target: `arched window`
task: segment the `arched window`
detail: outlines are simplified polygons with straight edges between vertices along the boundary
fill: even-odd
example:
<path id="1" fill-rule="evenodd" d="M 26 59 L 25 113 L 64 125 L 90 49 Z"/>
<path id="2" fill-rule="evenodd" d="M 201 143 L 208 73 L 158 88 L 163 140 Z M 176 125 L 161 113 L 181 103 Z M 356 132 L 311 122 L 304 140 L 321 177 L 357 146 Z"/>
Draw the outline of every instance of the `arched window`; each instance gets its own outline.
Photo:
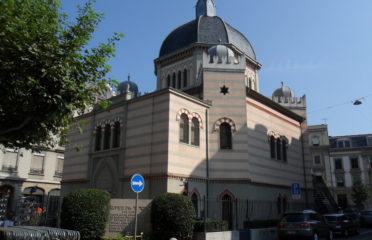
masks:
<path id="1" fill-rule="evenodd" d="M 182 82 L 181 84 L 182 80 L 182 74 L 180 70 L 178 73 L 178 80 L 177 78 L 178 82 L 177 88 L 180 89 L 182 88 Z"/>
<path id="2" fill-rule="evenodd" d="M 275 142 L 275 138 L 274 136 L 270 136 L 270 148 L 271 158 L 274 159 L 276 158 L 276 148 L 275 150 L 276 146 Z"/>
<path id="3" fill-rule="evenodd" d="M 111 134 L 111 128 L 110 124 L 106 124 L 105 126 L 104 137 L 104 144 L 103 149 L 108 149 L 110 148 Z"/>
<path id="4" fill-rule="evenodd" d="M 286 161 L 287 161 L 287 141 L 284 139 L 282 139 L 282 146 L 281 144 L 282 148 L 282 155 L 283 159 L 281 160 Z"/>
<path id="5" fill-rule="evenodd" d="M 282 212 L 282 198 L 280 193 L 277 199 L 277 210 L 278 214 L 281 214 Z"/>
<path id="6" fill-rule="evenodd" d="M 229 229 L 232 229 L 232 210 L 233 208 L 232 203 L 232 199 L 230 195 L 226 194 L 222 197 L 222 220 L 227 221 L 229 225 Z"/>
<path id="7" fill-rule="evenodd" d="M 120 124 L 119 122 L 115 122 L 114 126 L 113 137 L 113 148 L 121 147 L 120 146 Z"/>
<path id="8" fill-rule="evenodd" d="M 191 131 L 191 144 L 197 146 L 199 146 L 199 137 L 200 135 L 199 122 L 197 118 L 193 118 L 192 120 Z"/>
<path id="9" fill-rule="evenodd" d="M 102 133 L 102 127 L 100 126 L 99 125 L 96 129 L 95 144 L 95 151 L 97 151 L 101 150 Z"/>
<path id="10" fill-rule="evenodd" d="M 287 210 L 287 199 L 285 195 L 282 199 L 283 208 L 283 212 L 284 214 Z"/>
<path id="11" fill-rule="evenodd" d="M 220 149 L 232 149 L 232 138 L 231 125 L 227 123 L 225 122 L 220 125 Z"/>
<path id="12" fill-rule="evenodd" d="M 171 85 L 171 78 L 169 74 L 167 77 L 167 87 L 169 88 Z"/>
<path id="13" fill-rule="evenodd" d="M 172 80 L 172 87 L 175 88 L 176 88 L 176 75 L 177 74 L 173 73 Z"/>
<path id="14" fill-rule="evenodd" d="M 195 211 L 197 217 L 198 215 L 198 211 L 199 213 L 198 208 L 198 197 L 196 193 L 193 193 L 191 197 L 191 200 L 193 204 Z"/>
<path id="15" fill-rule="evenodd" d="M 277 144 L 276 148 L 277 154 L 276 153 L 277 160 L 281 160 L 282 158 L 281 151 L 282 149 L 281 144 L 282 146 L 281 141 L 280 139 L 277 139 L 276 144 Z"/>
<path id="16" fill-rule="evenodd" d="M 180 131 L 180 141 L 186 143 L 190 142 L 189 141 L 189 120 L 187 115 L 186 114 L 182 114 L 180 119 L 180 123 L 179 127 Z"/>
<path id="17" fill-rule="evenodd" d="M 183 87 L 187 87 L 188 85 L 188 74 L 186 69 L 184 69 L 183 74 Z"/>

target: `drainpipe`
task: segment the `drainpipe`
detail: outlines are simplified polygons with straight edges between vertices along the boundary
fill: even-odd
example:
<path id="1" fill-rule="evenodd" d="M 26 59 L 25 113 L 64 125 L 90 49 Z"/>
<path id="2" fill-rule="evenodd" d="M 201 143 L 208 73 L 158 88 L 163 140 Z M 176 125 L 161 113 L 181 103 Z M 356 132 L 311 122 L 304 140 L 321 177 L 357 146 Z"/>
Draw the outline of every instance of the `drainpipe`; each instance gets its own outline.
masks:
<path id="1" fill-rule="evenodd" d="M 301 148 L 302 154 L 303 168 L 303 172 L 305 188 L 305 198 L 306 208 L 309 208 L 308 194 L 308 190 L 306 174 L 306 165 L 305 158 L 304 147 L 303 130 L 303 121 L 300 122 L 301 134 Z"/>
<path id="2" fill-rule="evenodd" d="M 208 135 L 209 137 L 208 128 L 208 109 L 206 109 L 205 114 L 205 120 L 206 124 L 205 124 L 206 142 L 205 140 L 206 148 L 206 203 L 205 205 L 206 209 L 205 208 L 206 213 L 206 217 L 204 220 L 205 222 L 209 215 L 209 208 L 208 204 L 209 194 L 209 140 Z"/>

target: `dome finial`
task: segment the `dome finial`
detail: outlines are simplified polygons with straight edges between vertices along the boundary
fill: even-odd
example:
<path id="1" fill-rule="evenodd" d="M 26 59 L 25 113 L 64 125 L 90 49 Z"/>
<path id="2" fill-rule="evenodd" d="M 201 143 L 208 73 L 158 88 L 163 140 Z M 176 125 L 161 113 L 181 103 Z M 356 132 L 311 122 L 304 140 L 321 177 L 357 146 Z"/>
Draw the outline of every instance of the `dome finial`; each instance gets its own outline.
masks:
<path id="1" fill-rule="evenodd" d="M 284 82 L 282 80 L 281 82 L 281 86 L 283 89 L 284 85 Z"/>
<path id="2" fill-rule="evenodd" d="M 128 74 L 127 82 L 128 81 L 129 83 L 130 79 L 130 74 Z"/>
<path id="3" fill-rule="evenodd" d="M 198 0 L 197 4 L 196 5 L 196 18 L 200 17 L 201 16 L 209 16 L 211 17 L 216 16 L 216 6 L 214 2 L 214 0 Z"/>

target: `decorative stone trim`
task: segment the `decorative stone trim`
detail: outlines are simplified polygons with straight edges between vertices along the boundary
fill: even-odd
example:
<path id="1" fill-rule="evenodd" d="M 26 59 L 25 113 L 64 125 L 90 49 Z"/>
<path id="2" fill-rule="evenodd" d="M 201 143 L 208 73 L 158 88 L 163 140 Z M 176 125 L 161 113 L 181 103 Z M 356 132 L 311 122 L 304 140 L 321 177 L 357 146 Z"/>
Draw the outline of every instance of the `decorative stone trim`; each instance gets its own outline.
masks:
<path id="1" fill-rule="evenodd" d="M 203 129 L 201 128 L 203 128 L 203 123 L 202 119 L 199 114 L 194 112 L 194 113 L 191 114 L 191 120 L 192 122 L 192 118 L 196 118 L 198 120 L 199 124 L 199 128 Z"/>
<path id="2" fill-rule="evenodd" d="M 195 118 L 198 120 L 199 124 L 199 128 L 203 129 L 203 122 L 201 116 L 197 113 L 194 112 L 192 113 L 188 110 L 184 108 L 180 109 L 177 113 L 176 117 L 176 121 L 180 121 L 180 120 L 182 114 L 186 114 L 189 120 L 190 125 L 192 123 L 192 119 Z"/>
<path id="3" fill-rule="evenodd" d="M 120 128 L 123 124 L 123 120 L 119 117 L 118 116 L 112 119 L 106 119 L 102 121 L 98 122 L 96 122 L 95 127 L 93 133 L 96 134 L 96 131 L 98 127 L 101 127 L 101 131 L 103 132 L 105 131 L 105 127 L 108 123 L 112 129 L 117 121 L 118 122 L 120 123 Z"/>
<path id="4" fill-rule="evenodd" d="M 221 124 L 224 123 L 228 123 L 230 125 L 232 133 L 233 132 L 237 131 L 236 130 L 236 126 L 233 120 L 229 118 L 223 117 L 225 118 L 219 118 L 221 119 L 217 120 L 213 127 L 214 131 L 219 131 L 220 127 Z"/>
<path id="5" fill-rule="evenodd" d="M 194 193 L 196 195 L 198 200 L 201 200 L 201 196 L 199 192 L 196 188 L 193 188 L 193 189 L 190 194 L 189 197 L 190 195 L 190 199 L 193 195 Z"/>
<path id="6" fill-rule="evenodd" d="M 222 200 L 225 195 L 229 195 L 231 198 L 231 200 L 235 200 L 236 199 L 233 193 L 227 189 L 221 193 L 218 197 L 218 200 Z"/>

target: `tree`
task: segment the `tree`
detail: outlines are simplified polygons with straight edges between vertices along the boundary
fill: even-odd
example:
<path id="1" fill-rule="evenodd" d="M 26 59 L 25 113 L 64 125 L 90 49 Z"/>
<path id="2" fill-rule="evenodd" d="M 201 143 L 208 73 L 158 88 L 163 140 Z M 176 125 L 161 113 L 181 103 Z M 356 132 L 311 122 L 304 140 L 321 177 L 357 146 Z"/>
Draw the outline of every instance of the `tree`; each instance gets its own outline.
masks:
<path id="1" fill-rule="evenodd" d="M 8 0 L 0 2 L 0 145 L 13 148 L 24 147 L 28 149 L 38 149 L 46 147 L 53 147 L 57 142 L 55 136 L 61 136 L 66 134 L 68 126 L 72 123 L 74 113 L 84 111 L 95 103 L 95 95 L 104 93 L 110 80 L 106 76 L 110 69 L 107 63 L 109 59 L 114 56 L 115 43 L 123 36 L 115 33 L 106 43 L 102 43 L 92 49 L 87 46 L 92 35 L 103 16 L 92 8 L 93 1 L 88 1 L 85 6 L 78 8 L 78 15 L 75 22 L 69 24 L 67 15 L 60 10 L 60 0 Z"/>
<path id="2" fill-rule="evenodd" d="M 368 198 L 368 191 L 366 186 L 359 181 L 355 181 L 352 188 L 352 199 L 354 203 L 359 210 L 362 210 L 364 207 L 364 203 Z"/>

